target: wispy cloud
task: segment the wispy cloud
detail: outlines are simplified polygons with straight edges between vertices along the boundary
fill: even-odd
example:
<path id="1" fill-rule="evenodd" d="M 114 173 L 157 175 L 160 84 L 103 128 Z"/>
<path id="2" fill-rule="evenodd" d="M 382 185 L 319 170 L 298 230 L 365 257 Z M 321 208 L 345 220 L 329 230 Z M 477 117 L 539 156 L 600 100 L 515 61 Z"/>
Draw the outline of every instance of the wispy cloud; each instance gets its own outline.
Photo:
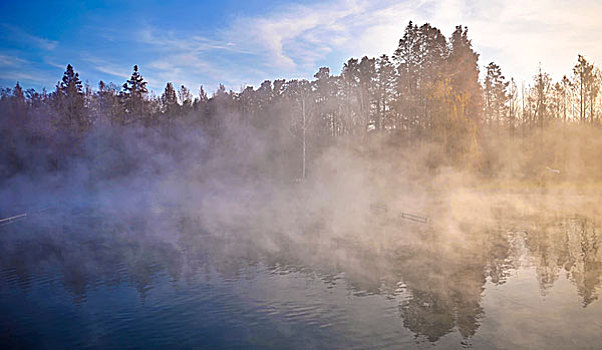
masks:
<path id="1" fill-rule="evenodd" d="M 352 56 L 375 55 L 392 52 L 408 21 L 413 20 L 418 23 L 428 22 L 438 27 L 448 36 L 458 24 L 467 25 L 475 48 L 482 53 L 481 61 L 483 65 L 492 60 L 497 61 L 510 74 L 522 79 L 529 79 L 539 62 L 557 78 L 570 71 L 578 53 L 583 53 L 599 63 L 602 59 L 602 26 L 595 14 L 602 13 L 602 3 L 595 0 L 583 0 L 577 3 L 549 0 L 527 0 L 516 3 L 504 1 L 475 0 L 456 0 L 390 1 L 343 0 L 324 4 L 310 5 L 292 5 L 262 16 L 237 18 L 227 30 L 227 38 L 257 55 L 265 66 L 275 65 L 288 71 L 309 73 L 309 66 L 313 69 L 324 63 L 331 52 L 338 52 Z"/>
<path id="2" fill-rule="evenodd" d="M 47 51 L 53 50 L 58 46 L 59 42 L 30 34 L 23 30 L 17 27 L 10 25 L 6 24 L 2 24 L 2 28 L 11 34 L 7 37 L 12 40 L 17 41 L 25 45 L 32 45 Z"/>
<path id="3" fill-rule="evenodd" d="M 156 90 L 160 92 L 167 81 L 173 82 L 177 85 L 184 85 L 196 89 L 202 82 L 211 88 L 215 88 L 221 82 L 232 85 L 238 84 L 244 80 L 245 72 L 244 66 L 239 66 L 240 71 L 236 73 L 232 65 L 238 61 L 243 61 L 245 56 L 255 54 L 237 44 L 222 38 L 210 39 L 196 33 L 186 32 L 160 31 L 150 26 L 146 26 L 136 37 L 137 42 L 151 48 L 155 56 L 143 66 L 150 85 Z"/>
<path id="4" fill-rule="evenodd" d="M 30 82 L 39 83 L 43 82 L 41 78 L 38 76 L 22 72 L 13 71 L 9 71 L 4 73 L 3 74 L 3 79 L 9 79 L 22 82 L 25 81 Z"/>
<path id="5" fill-rule="evenodd" d="M 196 33 L 172 31 L 148 26 L 139 32 L 136 39 L 157 53 L 145 66 L 150 78 L 160 82 L 171 81 L 190 86 L 198 86 L 200 80 L 212 87 L 222 82 L 236 88 L 249 84 L 258 84 L 262 79 L 284 77 L 288 78 L 311 77 L 318 67 L 328 64 L 335 72 L 344 63 L 337 61 L 351 57 L 372 56 L 392 53 L 408 22 L 412 20 L 419 24 L 427 22 L 439 27 L 448 37 L 456 26 L 461 24 L 469 27 L 469 34 L 477 51 L 481 53 L 481 66 L 493 60 L 500 64 L 507 76 L 513 76 L 519 80 L 529 80 L 540 62 L 557 79 L 570 71 L 578 53 L 583 53 L 599 63 L 602 59 L 602 27 L 593 14 L 602 12 L 602 5 L 593 0 L 583 0 L 579 6 L 554 0 L 525 0 L 518 5 L 499 0 L 430 0 L 412 1 L 376 0 L 339 0 L 308 5 L 290 4 L 261 15 L 236 17 L 222 30 L 214 31 L 211 38 Z"/>
<path id="6" fill-rule="evenodd" d="M 91 68 L 100 72 L 111 75 L 113 77 L 118 77 L 123 79 L 127 79 L 131 76 L 128 73 L 131 67 L 127 67 L 122 64 L 117 64 L 95 56 L 88 54 L 84 54 L 82 57 L 83 60 L 91 64 Z"/>
<path id="7" fill-rule="evenodd" d="M 246 53 L 231 42 L 210 39 L 203 36 L 188 32 L 189 33 L 177 33 L 168 31 L 167 33 L 161 32 L 150 26 L 147 26 L 138 33 L 138 39 L 140 42 L 159 47 L 162 47 L 166 50 L 183 50 L 190 53 L 198 53 L 216 50 L 232 51 L 233 52 Z"/>
<path id="8" fill-rule="evenodd" d="M 28 61 L 24 59 L 22 59 L 18 57 L 8 55 L 0 54 L 0 67 L 14 67 L 21 66 L 28 63 Z"/>
<path id="9" fill-rule="evenodd" d="M 38 86 L 44 86 L 48 87 L 48 82 L 56 79 L 46 72 L 37 69 L 33 71 L 29 70 L 25 71 L 20 68 L 13 68 L 11 69 L 2 69 L 0 72 L 0 80 L 6 81 L 10 81 L 12 85 L 12 83 L 20 82 L 21 83 L 32 84 Z M 52 85 L 49 87 L 52 88 Z"/>
<path id="10" fill-rule="evenodd" d="M 14 25 L 0 24 L 0 38 L 5 46 L 0 56 L 0 75 L 6 76 L 8 70 L 16 71 L 22 65 L 29 73 L 44 63 L 46 71 L 54 74 L 67 63 L 73 63 L 82 74 L 87 70 L 91 79 L 117 79 L 122 81 L 129 78 L 133 64 L 137 62 L 152 89 L 160 93 L 167 81 L 196 90 L 201 83 L 210 90 L 222 82 L 229 88 L 237 89 L 248 84 L 257 85 L 264 79 L 287 78 L 311 78 L 320 66 L 328 66 L 336 73 L 347 58 L 392 54 L 409 20 L 419 24 L 429 22 L 449 36 L 458 24 L 467 26 L 475 49 L 481 54 L 480 63 L 482 67 L 492 60 L 500 64 L 506 76 L 513 76 L 519 80 L 529 80 L 539 64 L 556 79 L 570 73 L 578 54 L 582 54 L 598 64 L 602 64 L 602 24 L 596 16 L 602 12 L 602 2 L 595 0 L 578 0 L 571 2 L 556 0 L 524 0 L 519 3 L 496 0 L 334 0 L 309 4 L 291 4 L 274 7 L 261 14 L 229 17 L 221 27 L 195 27 L 149 20 L 126 30 L 87 28 L 89 35 L 84 42 L 57 50 L 60 42 L 33 35 Z"/>
<path id="11" fill-rule="evenodd" d="M 261 57 L 264 65 L 275 66 L 285 69 L 294 70 L 300 65 L 312 65 L 327 55 L 337 46 L 349 42 L 351 38 L 350 25 L 357 16 L 367 11 L 369 7 L 366 2 L 348 0 L 338 2 L 334 4 L 320 4 L 312 6 L 292 5 L 276 12 L 265 16 L 248 18 L 242 17 L 237 18 L 226 32 L 226 36 L 229 40 Z"/>
<path id="12" fill-rule="evenodd" d="M 31 62 L 27 60 L 14 55 L 0 54 L 0 79 L 5 81 L 18 82 L 25 83 L 42 84 L 47 82 L 49 78 L 48 74 L 42 71 L 38 68 L 31 68 L 32 64 Z"/>

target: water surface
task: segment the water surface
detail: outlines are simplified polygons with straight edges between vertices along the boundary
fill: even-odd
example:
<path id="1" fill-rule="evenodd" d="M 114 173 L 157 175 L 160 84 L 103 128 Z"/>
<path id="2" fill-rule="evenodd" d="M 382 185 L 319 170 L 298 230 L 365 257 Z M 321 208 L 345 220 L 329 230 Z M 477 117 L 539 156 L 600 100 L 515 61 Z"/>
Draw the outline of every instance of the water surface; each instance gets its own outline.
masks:
<path id="1" fill-rule="evenodd" d="M 598 299 L 602 277 L 601 223 L 592 218 L 576 215 L 503 218 L 487 225 L 460 225 L 447 231 L 432 223 L 426 224 L 402 220 L 373 223 L 372 230 L 333 237 L 321 232 L 320 224 L 308 230 L 304 238 L 282 234 L 254 232 L 251 226 L 209 233 L 196 219 L 170 212 L 136 215 L 85 209 L 66 212 L 52 210 L 0 227 L 0 344 L 2 348 L 193 348 L 461 348 L 598 348 L 602 342 L 602 305 Z"/>

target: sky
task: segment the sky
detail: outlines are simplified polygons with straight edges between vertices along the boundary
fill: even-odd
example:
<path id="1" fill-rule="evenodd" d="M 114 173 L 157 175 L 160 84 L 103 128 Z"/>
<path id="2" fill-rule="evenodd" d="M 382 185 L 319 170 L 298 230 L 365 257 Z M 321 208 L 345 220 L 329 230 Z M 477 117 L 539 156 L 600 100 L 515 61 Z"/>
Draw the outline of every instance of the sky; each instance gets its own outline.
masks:
<path id="1" fill-rule="evenodd" d="M 364 0 L 302 1 L 298 0 L 144 1 L 23 1 L 5 0 L 0 3 L 0 86 L 13 87 L 18 80 L 25 88 L 53 89 L 68 64 L 72 64 L 82 80 L 95 88 L 100 80 L 122 85 L 131 74 L 133 65 L 138 65 L 151 90 L 158 96 L 168 81 L 177 86 L 184 84 L 196 94 L 201 84 L 208 91 L 214 91 L 220 83 L 237 92 L 249 85 L 257 86 L 264 80 L 302 78 L 311 79 L 319 67 L 327 66 L 337 75 L 348 58 L 392 54 L 409 20 L 418 24 L 431 23 L 449 37 L 457 24 L 467 26 L 475 49 L 479 53 L 481 69 L 492 60 L 500 65 L 505 76 L 528 82 L 540 66 L 556 80 L 571 72 L 579 53 L 599 65 L 602 61 L 602 0 L 523 0 L 519 1 L 469 0 Z"/>

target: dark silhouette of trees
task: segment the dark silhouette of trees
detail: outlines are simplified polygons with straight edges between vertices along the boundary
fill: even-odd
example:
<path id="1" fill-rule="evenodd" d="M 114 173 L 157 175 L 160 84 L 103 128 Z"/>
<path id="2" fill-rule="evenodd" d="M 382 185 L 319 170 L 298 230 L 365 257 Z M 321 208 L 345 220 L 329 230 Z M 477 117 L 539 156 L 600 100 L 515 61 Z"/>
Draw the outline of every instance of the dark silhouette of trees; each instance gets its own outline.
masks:
<path id="1" fill-rule="evenodd" d="M 398 78 L 398 86 L 397 91 L 399 99 L 396 105 L 398 112 L 406 122 L 405 129 L 415 131 L 420 138 L 426 136 L 427 129 L 431 127 L 433 122 L 431 113 L 431 107 L 432 91 L 442 78 L 449 49 L 446 39 L 439 30 L 427 23 L 419 27 L 411 22 L 408 25 L 393 57 L 397 64 Z"/>
<path id="2" fill-rule="evenodd" d="M 162 113 L 168 118 L 172 118 L 176 116 L 179 111 L 179 107 L 178 102 L 177 95 L 172 83 L 168 82 L 163 93 L 161 97 L 162 109 Z"/>
<path id="3" fill-rule="evenodd" d="M 84 107 L 84 98 L 82 82 L 79 78 L 79 74 L 74 72 L 73 68 L 69 63 L 61 80 L 56 86 L 56 90 L 54 96 L 55 107 L 57 112 L 56 117 L 56 121 L 59 128 L 69 130 L 77 133 L 81 133 L 86 131 L 90 125 L 89 121 L 86 117 Z"/>
<path id="4" fill-rule="evenodd" d="M 188 88 L 187 88 L 183 85 L 181 85 L 179 90 L 178 91 L 178 95 L 181 102 L 181 103 L 182 114 L 184 115 L 188 114 L 192 110 L 194 99 L 192 94 Z"/>
<path id="5" fill-rule="evenodd" d="M 600 124 L 600 70 L 580 55 L 570 77 L 555 82 L 540 67 L 531 82 L 523 82 L 520 89 L 514 79 L 506 80 L 499 65 L 492 62 L 486 66 L 483 82 L 479 81 L 479 55 L 473 49 L 466 27 L 458 26 L 448 39 L 438 29 L 427 23 L 420 26 L 409 22 L 393 54 L 372 58 L 349 58 L 338 75 L 327 67 L 320 67 L 311 80 L 266 80 L 257 88 L 249 86 L 238 92 L 228 90 L 222 85 L 210 96 L 201 85 L 197 97 L 183 84 L 178 90 L 170 81 L 160 96 L 149 96 L 146 82 L 135 65 L 130 78 L 121 87 L 101 81 L 96 90 L 84 85 L 70 64 L 52 94 L 23 89 L 19 83 L 13 89 L 2 89 L 3 138 L 8 146 L 1 153 L 7 160 L 3 178 L 44 158 L 42 169 L 58 168 L 58 160 L 73 152 L 86 135 L 104 128 L 145 127 L 168 129 L 173 125 L 189 124 L 213 139 L 225 138 L 235 129 L 251 128 L 274 144 L 276 157 L 298 165 L 297 169 L 283 172 L 294 178 L 305 178 L 311 173 L 312 163 L 322 152 L 343 138 L 359 145 L 368 142 L 374 134 L 383 135 L 396 144 L 420 149 L 435 146 L 440 150 L 430 152 L 429 165 L 479 169 L 490 175 L 494 173 L 495 151 L 492 136 L 509 134 L 514 143 L 524 142 L 535 131 L 561 123 L 567 128 L 574 124 L 596 127 Z M 34 157 L 23 152 L 26 147 L 18 142 L 34 144 L 44 151 Z M 540 152 L 548 151 L 543 148 L 543 138 L 537 147 Z M 540 167 L 543 161 L 539 160 L 530 167 Z"/>
<path id="6" fill-rule="evenodd" d="M 596 104 L 596 99 L 600 90 L 600 72 L 594 65 L 588 62 L 584 56 L 578 54 L 578 61 L 573 69 L 575 85 L 576 85 L 578 94 L 579 110 L 579 120 L 583 123 L 588 122 L 593 123 L 596 118 L 595 112 Z"/>
<path id="7" fill-rule="evenodd" d="M 448 60 L 450 67 L 449 75 L 451 75 L 452 87 L 454 91 L 465 96 L 467 100 L 467 104 L 464 116 L 470 118 L 478 123 L 481 123 L 482 107 L 482 100 L 481 87 L 478 80 L 479 71 L 478 64 L 478 60 L 479 54 L 473 50 L 471 40 L 468 39 L 468 29 L 465 27 L 457 26 L 450 39 L 450 43 L 451 49 Z"/>
<path id="8" fill-rule="evenodd" d="M 380 131 L 387 130 L 391 130 L 398 126 L 396 124 L 396 116 L 394 112 L 394 105 L 396 98 L 395 84 L 396 74 L 395 68 L 388 55 L 381 55 L 376 62 L 376 73 L 375 100 L 376 116 L 374 121 L 375 125 L 375 129 Z"/>
<path id="9" fill-rule="evenodd" d="M 506 123 L 507 110 L 509 109 L 509 101 L 508 88 L 509 82 L 505 81 L 505 77 L 502 75 L 501 68 L 495 63 L 491 62 L 486 68 L 486 76 L 484 82 L 484 98 L 485 104 L 484 109 L 485 123 L 502 125 Z"/>
<path id="10" fill-rule="evenodd" d="M 126 118 L 121 121 L 124 124 L 130 123 L 143 117 L 144 113 L 147 112 L 145 97 L 148 92 L 147 87 L 146 89 L 147 81 L 146 83 L 138 70 L 138 66 L 134 64 L 133 72 L 129 80 L 126 81 L 123 85 L 123 90 L 122 95 Z"/>
<path id="11" fill-rule="evenodd" d="M 91 109 L 90 113 L 94 115 L 93 119 L 100 125 L 106 125 L 118 123 L 123 117 L 123 113 L 124 113 L 120 99 L 119 92 L 119 87 L 113 83 L 107 84 L 100 80 L 99 86 L 94 98 L 95 102 L 91 105 Z"/>

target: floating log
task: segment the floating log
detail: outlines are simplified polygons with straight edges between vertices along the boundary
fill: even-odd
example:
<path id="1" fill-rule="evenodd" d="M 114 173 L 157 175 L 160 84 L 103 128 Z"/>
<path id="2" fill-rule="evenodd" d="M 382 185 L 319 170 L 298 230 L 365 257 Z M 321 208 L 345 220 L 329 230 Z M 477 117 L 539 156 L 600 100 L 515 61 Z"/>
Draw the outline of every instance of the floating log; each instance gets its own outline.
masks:
<path id="1" fill-rule="evenodd" d="M 430 218 L 422 216 L 414 214 L 402 212 L 400 216 L 403 219 L 409 220 L 422 223 L 428 223 Z"/>
<path id="2" fill-rule="evenodd" d="M 14 222 L 20 219 L 27 217 L 35 216 L 37 214 L 45 212 L 50 210 L 54 208 L 48 207 L 46 208 L 34 211 L 29 211 L 28 213 L 24 213 L 2 219 L 0 219 L 0 226 L 9 224 Z"/>
<path id="3" fill-rule="evenodd" d="M 17 215 L 2 219 L 0 219 L 0 225 L 5 224 L 7 224 L 22 218 L 27 217 L 27 213 L 25 213 Z"/>
<path id="4" fill-rule="evenodd" d="M 371 204 L 370 207 L 371 210 L 375 212 L 386 213 L 388 210 L 387 206 L 386 206 L 382 204 Z"/>

